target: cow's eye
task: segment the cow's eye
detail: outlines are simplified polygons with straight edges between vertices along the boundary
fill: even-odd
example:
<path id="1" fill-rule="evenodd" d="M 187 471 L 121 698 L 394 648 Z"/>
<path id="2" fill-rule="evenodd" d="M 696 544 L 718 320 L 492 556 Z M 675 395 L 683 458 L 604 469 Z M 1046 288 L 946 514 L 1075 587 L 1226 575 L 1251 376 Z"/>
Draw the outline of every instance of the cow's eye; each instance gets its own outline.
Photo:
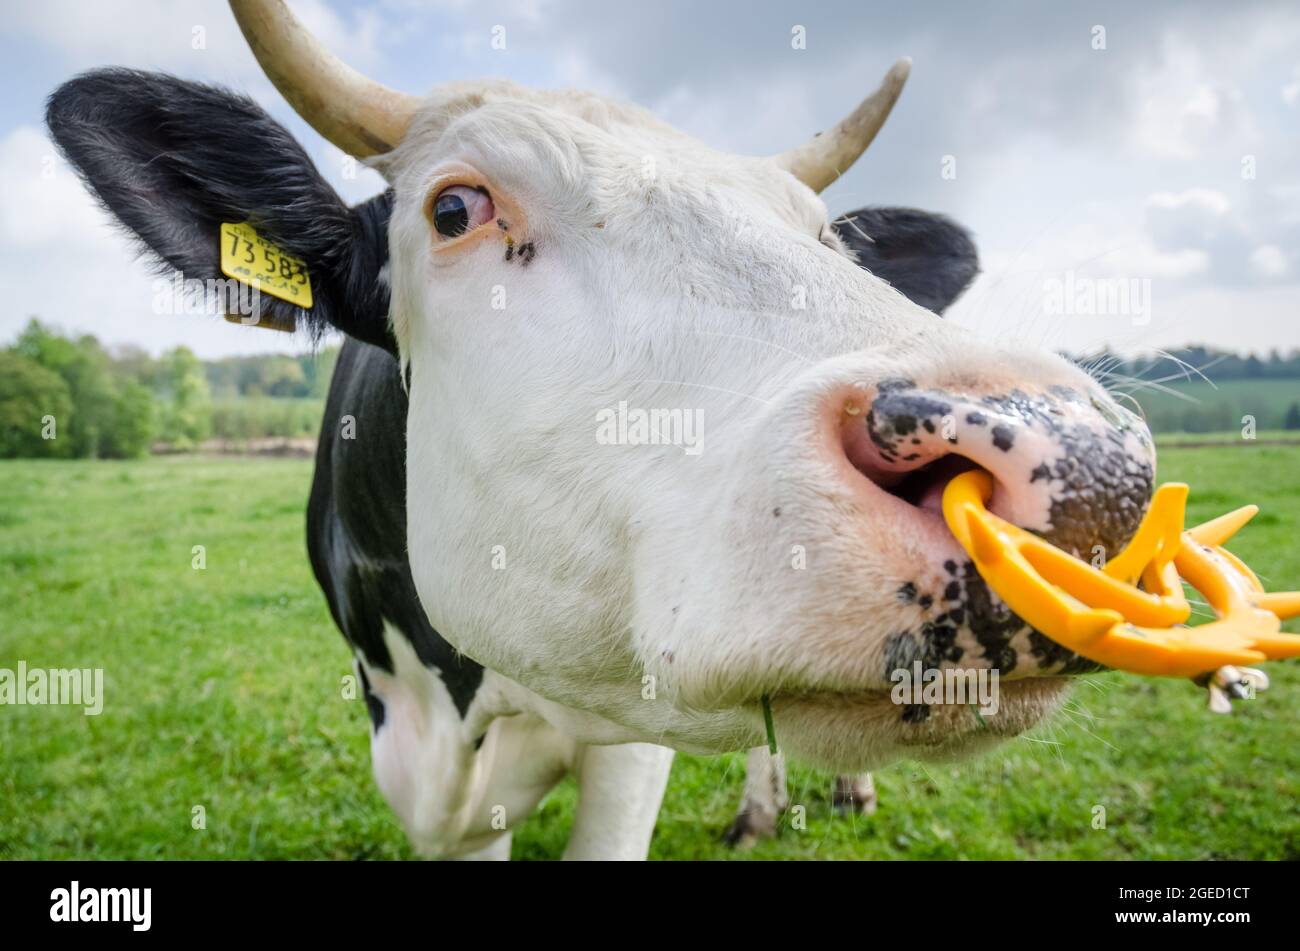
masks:
<path id="1" fill-rule="evenodd" d="M 438 233 L 445 238 L 454 238 L 492 220 L 494 216 L 494 206 L 486 191 L 465 186 L 452 186 L 440 192 L 433 203 L 432 216 L 433 224 Z"/>

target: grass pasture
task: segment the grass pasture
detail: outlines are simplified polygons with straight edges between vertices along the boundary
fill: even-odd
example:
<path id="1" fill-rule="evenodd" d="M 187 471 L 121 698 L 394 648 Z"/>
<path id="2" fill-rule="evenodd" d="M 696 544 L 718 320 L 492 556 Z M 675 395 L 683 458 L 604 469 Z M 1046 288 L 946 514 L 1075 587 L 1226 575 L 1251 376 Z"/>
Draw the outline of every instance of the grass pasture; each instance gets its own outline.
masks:
<path id="1" fill-rule="evenodd" d="M 340 695 L 350 659 L 311 577 L 304 550 L 304 508 L 312 463 L 297 459 L 169 458 L 129 462 L 0 462 L 0 667 L 103 667 L 106 705 L 97 718 L 70 707 L 0 705 L 0 858 L 410 858 L 410 849 L 370 778 L 365 707 Z M 903 763 L 877 773 L 881 810 L 871 819 L 832 816 L 828 775 L 796 766 L 791 773 L 792 801 L 806 807 L 807 829 L 789 828 L 746 855 L 761 858 L 1300 858 L 1300 663 L 1270 664 L 1273 689 L 1226 718 L 1209 715 L 1202 694 L 1187 683 L 1107 673 L 1080 682 L 1063 717 L 979 759 L 940 767 Z M 1274 588 L 1300 584 L 1300 447 L 1260 446 L 1163 450 L 1160 476 L 1192 483 L 1192 519 L 1204 519 L 1251 500 L 1265 509 L 1234 547 Z M 732 858 L 719 841 L 739 798 L 744 756 L 678 756 L 652 849 L 655 858 Z M 561 854 L 576 797 L 570 781 L 557 788 L 514 837 L 516 858 L 552 858 Z M 204 807 L 206 829 L 191 828 L 195 806 Z M 191 568 L 196 545 L 204 546 L 205 570 Z M 1094 807 L 1105 807 L 1106 828 L 1093 829 Z"/>

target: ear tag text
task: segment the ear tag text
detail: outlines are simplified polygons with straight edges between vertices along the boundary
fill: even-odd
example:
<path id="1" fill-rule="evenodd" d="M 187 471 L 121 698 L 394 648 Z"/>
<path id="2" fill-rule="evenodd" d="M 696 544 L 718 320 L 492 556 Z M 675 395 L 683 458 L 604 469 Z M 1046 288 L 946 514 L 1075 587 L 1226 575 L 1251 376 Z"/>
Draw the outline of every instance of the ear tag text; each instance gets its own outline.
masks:
<path id="1" fill-rule="evenodd" d="M 313 294 L 309 276 L 304 262 L 284 252 L 276 245 L 260 236 L 252 226 L 246 223 L 222 223 L 220 227 L 221 271 L 228 277 L 304 309 L 310 309 L 313 304 Z"/>

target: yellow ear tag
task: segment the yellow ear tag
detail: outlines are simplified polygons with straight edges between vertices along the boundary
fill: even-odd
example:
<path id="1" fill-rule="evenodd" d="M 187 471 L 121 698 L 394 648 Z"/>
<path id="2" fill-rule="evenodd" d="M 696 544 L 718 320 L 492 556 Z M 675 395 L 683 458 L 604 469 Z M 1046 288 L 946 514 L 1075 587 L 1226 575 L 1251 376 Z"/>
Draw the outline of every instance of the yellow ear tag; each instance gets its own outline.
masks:
<path id="1" fill-rule="evenodd" d="M 313 306 L 313 295 L 309 276 L 304 262 L 283 252 L 279 247 L 260 236 L 252 226 L 246 223 L 222 223 L 220 227 L 221 259 L 221 270 L 225 275 L 257 290 L 306 309 Z"/>
<path id="2" fill-rule="evenodd" d="M 1129 545 L 1100 570 L 986 510 L 994 484 L 988 472 L 973 470 L 951 479 L 943 494 L 944 519 L 990 588 L 1023 620 L 1055 642 L 1105 666 L 1141 674 L 1194 678 L 1236 665 L 1300 656 L 1300 635 L 1280 632 L 1280 620 L 1300 614 L 1300 593 L 1265 594 L 1254 573 L 1222 546 L 1258 510 L 1252 505 L 1187 531 L 1182 530 L 1188 486 L 1176 482 L 1160 486 Z M 1195 627 L 1184 626 L 1191 613 L 1182 588 L 1184 580 L 1202 594 L 1217 620 Z"/>

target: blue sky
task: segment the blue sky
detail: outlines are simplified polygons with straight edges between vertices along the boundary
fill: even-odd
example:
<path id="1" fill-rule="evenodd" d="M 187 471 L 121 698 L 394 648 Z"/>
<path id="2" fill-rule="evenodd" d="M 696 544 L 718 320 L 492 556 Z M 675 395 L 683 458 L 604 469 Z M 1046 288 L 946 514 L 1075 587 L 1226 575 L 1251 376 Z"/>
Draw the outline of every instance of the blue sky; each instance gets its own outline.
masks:
<path id="1" fill-rule="evenodd" d="M 824 195 L 833 214 L 868 204 L 911 205 L 951 215 L 974 231 L 985 271 L 950 316 L 985 333 L 1079 351 L 1107 344 L 1128 351 L 1197 342 L 1260 351 L 1300 347 L 1300 7 L 1292 3 L 791 3 L 770 2 L 617 4 L 536 0 L 381 0 L 353 3 L 299 0 L 290 5 L 329 47 L 359 70 L 414 93 L 447 79 L 502 76 L 533 85 L 583 87 L 637 102 L 714 147 L 768 154 L 797 143 L 850 110 L 899 55 L 914 57 L 913 75 L 891 120 L 866 156 Z M 343 157 L 297 119 L 258 71 L 224 3 L 208 0 L 46 0 L 13 5 L 0 22 L 4 97 L 0 104 L 0 273 L 7 302 L 0 316 L 0 341 L 8 341 L 32 314 L 69 329 L 158 351 L 184 342 L 204 356 L 307 348 L 306 341 L 201 317 L 152 314 L 152 276 L 56 157 L 41 125 L 43 98 L 62 81 L 95 65 L 129 65 L 222 83 L 250 93 L 295 132 L 342 195 L 358 201 L 382 187 L 374 172 L 346 178 Z M 1087 284 L 1130 287 L 1148 306 L 1117 312 L 1059 312 L 1050 290 Z M 793 27 L 805 27 L 806 49 L 792 49 Z M 492 48 L 492 29 L 505 27 L 505 50 Z"/>

